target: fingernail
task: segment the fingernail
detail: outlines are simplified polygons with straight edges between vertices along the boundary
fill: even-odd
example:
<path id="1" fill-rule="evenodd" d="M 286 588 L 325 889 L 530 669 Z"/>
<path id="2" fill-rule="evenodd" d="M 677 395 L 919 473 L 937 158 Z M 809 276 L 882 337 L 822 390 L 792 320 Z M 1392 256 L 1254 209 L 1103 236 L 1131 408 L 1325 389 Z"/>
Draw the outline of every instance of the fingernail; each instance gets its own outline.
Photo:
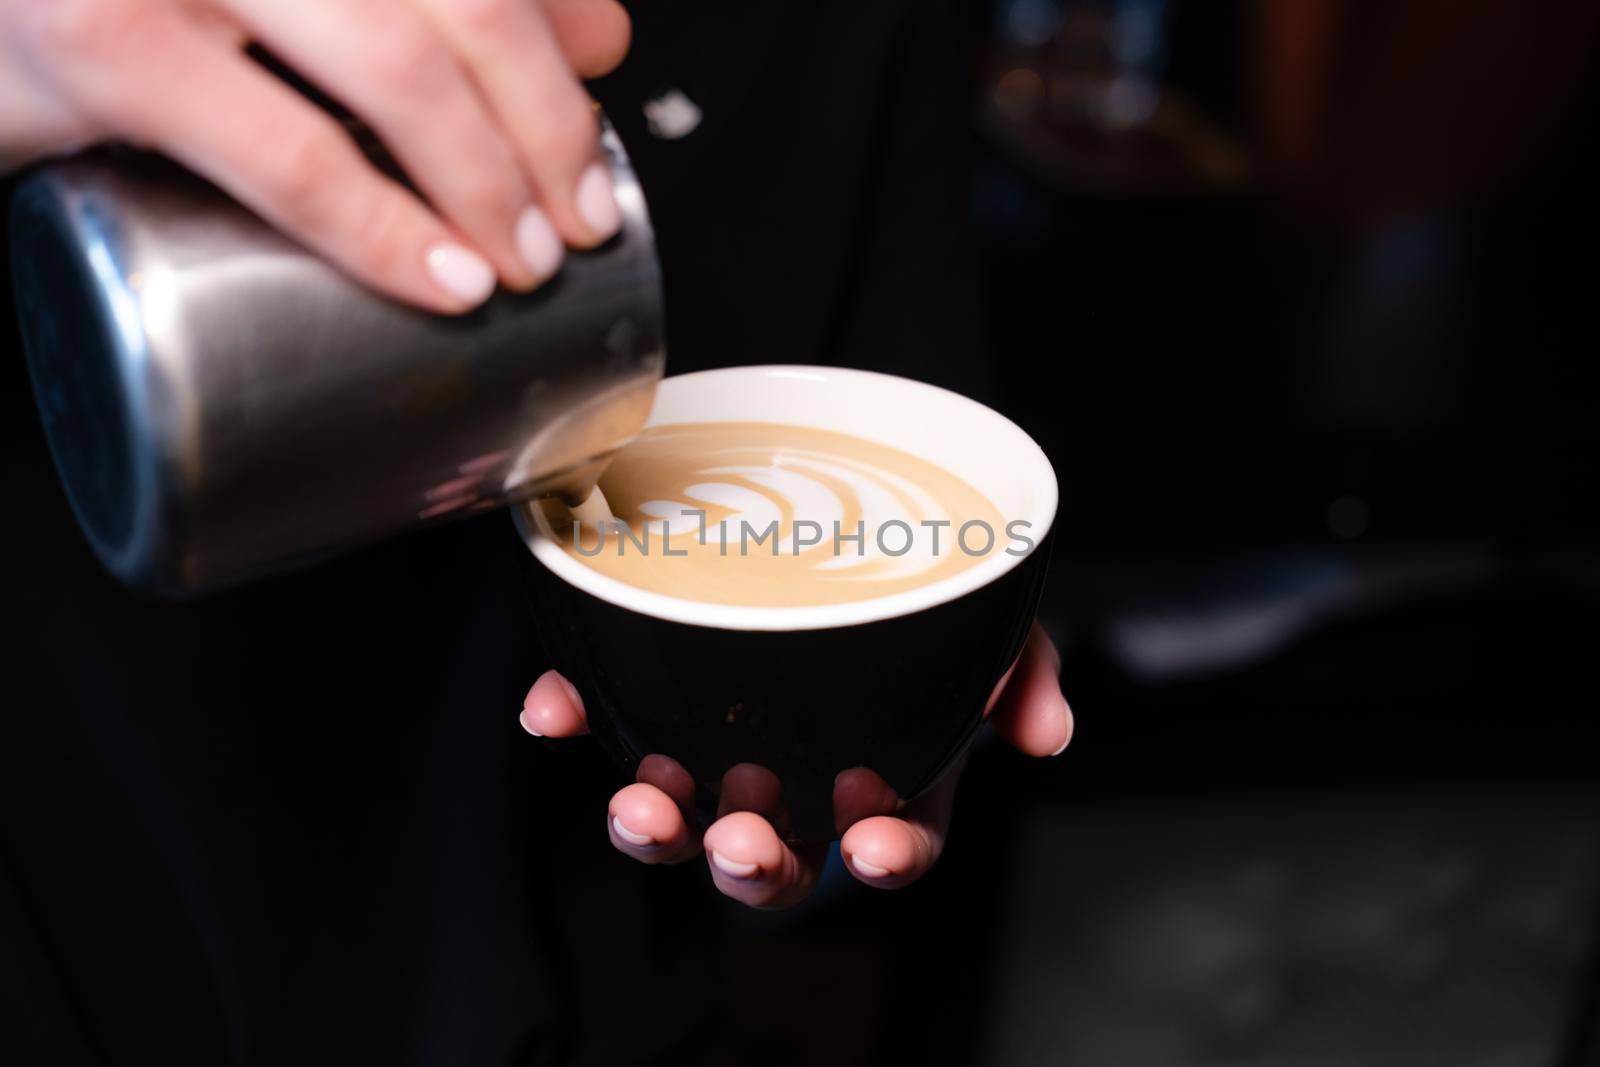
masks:
<path id="1" fill-rule="evenodd" d="M 637 846 L 646 846 L 655 844 L 654 838 L 646 834 L 641 834 L 631 831 L 621 822 L 619 817 L 612 816 L 612 826 L 617 835 L 627 843 Z"/>
<path id="2" fill-rule="evenodd" d="M 533 720 L 532 709 L 524 707 L 519 714 L 519 723 L 526 732 L 532 736 L 537 737 L 545 736 L 533 727 Z"/>
<path id="3" fill-rule="evenodd" d="M 514 235 L 517 248 L 525 264 L 541 282 L 554 275 L 560 266 L 564 255 L 562 242 L 545 214 L 538 207 L 530 205 L 523 211 L 516 224 Z"/>
<path id="4" fill-rule="evenodd" d="M 891 873 L 889 869 L 872 864 L 856 856 L 852 856 L 850 862 L 854 869 L 865 877 L 876 879 L 886 877 Z"/>
<path id="5" fill-rule="evenodd" d="M 743 863 L 726 858 L 714 851 L 709 851 L 709 860 L 717 869 L 734 878 L 747 879 L 755 875 L 759 870 L 759 865 L 755 863 Z"/>
<path id="6" fill-rule="evenodd" d="M 620 229 L 621 218 L 610 176 L 602 164 L 594 163 L 585 170 L 579 181 L 576 192 L 576 206 L 579 215 L 598 240 L 608 239 Z"/>
<path id="7" fill-rule="evenodd" d="M 1062 711 L 1062 717 L 1064 733 L 1063 739 L 1058 747 L 1051 753 L 1052 757 L 1060 755 L 1068 746 L 1073 734 L 1073 719 L 1070 707 L 1063 698 Z"/>
<path id="8" fill-rule="evenodd" d="M 486 300 L 495 288 L 496 276 L 489 262 L 471 250 L 455 243 L 439 243 L 430 248 L 425 257 L 427 269 L 436 283 L 449 294 L 470 306 L 475 306 Z"/>

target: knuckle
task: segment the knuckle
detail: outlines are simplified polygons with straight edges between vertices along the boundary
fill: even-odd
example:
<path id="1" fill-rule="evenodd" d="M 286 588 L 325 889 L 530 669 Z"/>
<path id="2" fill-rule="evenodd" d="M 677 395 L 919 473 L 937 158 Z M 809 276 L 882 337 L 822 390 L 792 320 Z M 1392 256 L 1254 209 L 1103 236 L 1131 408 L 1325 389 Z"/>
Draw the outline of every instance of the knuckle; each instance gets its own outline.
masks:
<path id="1" fill-rule="evenodd" d="M 455 15 L 462 25 L 479 33 L 496 33 L 511 23 L 513 0 L 456 0 L 453 9 Z"/>
<path id="2" fill-rule="evenodd" d="M 369 54 L 373 77 L 388 90 L 406 92 L 424 92 L 437 86 L 447 67 L 448 57 L 429 24 L 418 16 L 401 15 L 398 9 L 373 43 Z"/>
<path id="3" fill-rule="evenodd" d="M 482 219 L 498 223 L 510 219 L 525 198 L 524 194 L 509 181 L 485 175 L 479 175 L 467 179 L 461 194 L 461 208 L 477 219 Z"/>
<path id="4" fill-rule="evenodd" d="M 575 168 L 594 154 L 599 135 L 598 124 L 591 108 L 581 104 L 558 107 L 549 117 L 540 132 L 538 149 L 543 153 L 554 157 L 567 166 Z"/>
<path id="5" fill-rule="evenodd" d="M 528 191 L 513 157 L 507 147 L 495 137 L 487 135 L 461 147 L 461 158 L 471 163 L 462 167 L 452 178 L 454 193 L 452 198 L 455 209 L 469 214 L 475 219 L 491 220 L 498 224 L 513 216 L 528 200 Z"/>
<path id="6" fill-rule="evenodd" d="M 286 213 L 299 220 L 315 221 L 345 148 L 341 141 L 343 135 L 330 126 L 316 122 L 280 138 L 277 151 L 263 155 L 262 191 Z"/>
<path id="7" fill-rule="evenodd" d="M 58 56 L 102 59 L 120 52 L 135 34 L 141 21 L 148 13 L 149 5 L 141 0 L 57 0 L 32 7 L 34 34 L 50 53 Z"/>
<path id="8" fill-rule="evenodd" d="M 116 133 L 141 145 L 154 140 L 155 116 L 149 114 L 141 93 L 127 91 L 127 76 L 139 73 L 139 66 L 162 54 L 169 24 L 150 0 L 54 0 L 25 7 L 27 20 L 19 27 L 29 46 L 44 60 L 48 75 L 77 116 L 87 127 Z"/>
<path id="9" fill-rule="evenodd" d="M 402 258 L 405 245 L 405 207 L 401 195 L 369 196 L 350 229 L 348 244 L 350 262 L 357 271 L 370 277 L 383 277 L 394 273 Z"/>

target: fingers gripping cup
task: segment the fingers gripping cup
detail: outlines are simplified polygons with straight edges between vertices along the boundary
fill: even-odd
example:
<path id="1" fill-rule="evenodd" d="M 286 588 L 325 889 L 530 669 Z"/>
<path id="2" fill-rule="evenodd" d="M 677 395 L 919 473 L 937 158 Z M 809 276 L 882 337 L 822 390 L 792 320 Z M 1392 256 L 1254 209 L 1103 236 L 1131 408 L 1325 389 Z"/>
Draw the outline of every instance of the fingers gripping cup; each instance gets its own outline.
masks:
<path id="1" fill-rule="evenodd" d="M 1047 565 L 1058 492 L 1054 472 L 1040 448 L 1011 421 L 970 399 L 912 380 L 837 368 L 760 365 L 679 376 L 662 381 L 645 432 L 617 456 L 601 483 L 622 524 L 602 538 L 556 505 L 531 502 L 513 513 L 530 552 L 534 614 L 559 668 L 581 690 L 592 731 L 633 778 L 693 782 L 700 816 L 755 809 L 796 840 L 826 840 L 866 814 L 887 813 L 930 787 L 964 751 L 1026 639 Z M 876 797 L 882 812 L 861 810 L 863 797 Z"/>

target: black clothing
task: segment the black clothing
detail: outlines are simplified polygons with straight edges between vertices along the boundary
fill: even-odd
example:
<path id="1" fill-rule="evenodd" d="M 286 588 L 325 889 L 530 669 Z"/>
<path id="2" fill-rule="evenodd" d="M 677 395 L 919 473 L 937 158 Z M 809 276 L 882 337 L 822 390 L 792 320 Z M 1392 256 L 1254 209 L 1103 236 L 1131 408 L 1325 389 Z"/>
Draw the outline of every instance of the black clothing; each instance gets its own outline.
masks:
<path id="1" fill-rule="evenodd" d="M 535 742 L 522 735 L 515 714 L 542 661 L 521 591 L 520 547 L 504 514 L 494 514 L 398 539 L 309 571 L 187 604 L 149 603 L 118 588 L 94 563 L 53 478 L 18 353 L 6 353 L 4 375 L 4 740 L 0 742 L 0 926 L 9 962 L 0 965 L 0 1020 L 19 1050 L 6 1063 L 349 1064 L 645 1063 L 691 1040 L 714 995 L 718 902 L 695 870 L 651 871 L 612 854 L 601 819 L 618 777 L 591 744 Z M 968 94 L 959 7 L 903 0 L 885 3 L 639 5 L 632 57 L 596 90 L 633 154 L 655 217 L 667 291 L 669 374 L 730 363 L 793 361 L 873 366 L 982 393 L 963 237 Z M 641 102 L 670 86 L 703 109 L 702 126 L 680 140 L 659 140 L 646 129 Z"/>

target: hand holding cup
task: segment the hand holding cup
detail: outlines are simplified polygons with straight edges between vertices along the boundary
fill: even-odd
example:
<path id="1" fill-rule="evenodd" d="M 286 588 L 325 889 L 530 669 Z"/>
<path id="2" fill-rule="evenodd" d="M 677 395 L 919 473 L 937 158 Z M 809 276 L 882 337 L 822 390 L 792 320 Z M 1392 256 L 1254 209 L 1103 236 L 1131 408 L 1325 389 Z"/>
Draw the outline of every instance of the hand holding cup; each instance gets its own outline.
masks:
<path id="1" fill-rule="evenodd" d="M 529 690 L 520 721 L 529 732 L 546 738 L 593 732 L 633 779 L 608 806 L 607 831 L 616 848 L 646 863 L 678 863 L 703 853 L 721 891 L 752 906 L 784 906 L 805 897 L 834 836 L 853 875 L 868 885 L 896 889 L 924 874 L 942 851 L 957 779 L 971 740 L 986 719 L 1025 754 L 1060 753 L 1072 734 L 1072 717 L 1058 685 L 1059 656 L 1033 617 L 1047 562 L 1057 496 L 1054 473 L 1039 447 L 1010 421 L 969 399 L 903 378 L 823 367 L 743 367 L 670 378 L 661 383 L 645 434 L 617 458 L 601 484 L 634 526 L 670 533 L 676 503 L 697 501 L 723 529 L 706 548 L 704 524 L 686 549 L 655 543 L 653 558 L 617 538 L 616 557 L 588 557 L 547 508 L 530 504 L 516 514 L 529 552 L 535 614 L 558 666 Z M 835 515 L 875 514 L 876 528 L 928 526 L 924 505 L 955 522 L 944 530 L 944 552 L 965 551 L 968 558 L 902 552 L 868 535 L 877 557 L 864 562 L 801 546 L 801 501 Z M 766 515 L 773 507 L 784 517 L 770 556 L 730 547 L 727 515 Z M 1001 528 L 994 539 L 955 536 L 974 503 L 951 489 L 922 490 L 946 477 L 971 487 Z M 730 442 L 784 425 L 800 444 L 761 463 Z M 707 452 L 700 461 L 647 463 L 652 446 L 701 441 Z M 900 507 L 910 521 L 880 521 Z"/>

